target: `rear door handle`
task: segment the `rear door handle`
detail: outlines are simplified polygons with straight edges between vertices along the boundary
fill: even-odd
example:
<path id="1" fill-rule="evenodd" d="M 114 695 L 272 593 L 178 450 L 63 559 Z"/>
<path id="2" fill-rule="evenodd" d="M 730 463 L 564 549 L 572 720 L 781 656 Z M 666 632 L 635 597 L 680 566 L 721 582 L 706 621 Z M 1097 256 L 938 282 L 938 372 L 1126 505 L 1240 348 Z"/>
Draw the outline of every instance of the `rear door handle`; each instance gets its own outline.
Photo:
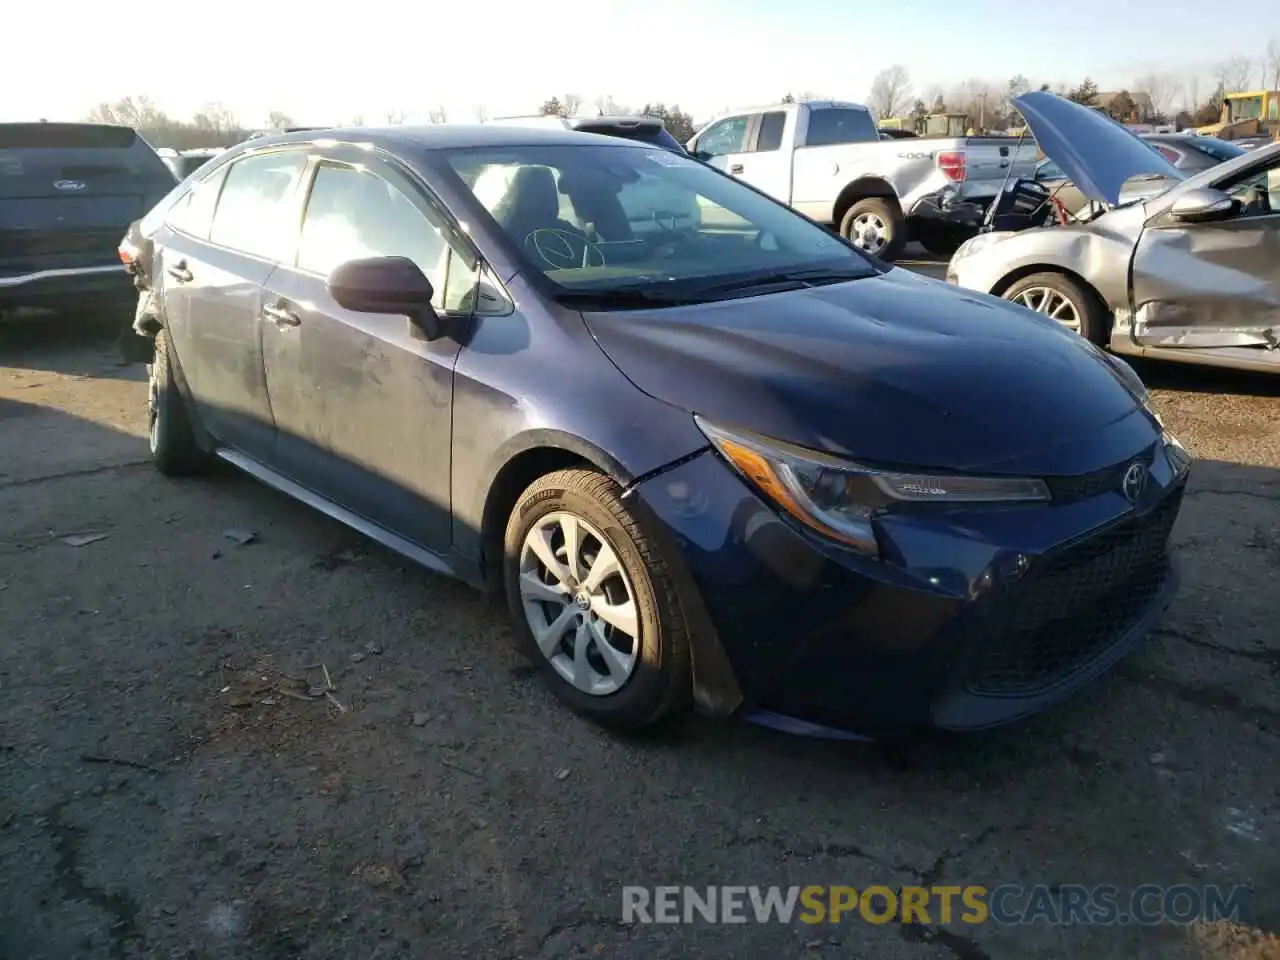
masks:
<path id="1" fill-rule="evenodd" d="M 298 327 L 301 323 L 301 319 L 297 314 L 283 306 L 273 305 L 263 306 L 263 316 L 270 320 L 278 327 Z"/>
<path id="2" fill-rule="evenodd" d="M 185 259 L 167 269 L 168 275 L 180 283 L 185 283 L 193 280 L 193 275 L 188 268 Z"/>
<path id="3" fill-rule="evenodd" d="M 744 168 L 742 164 L 739 163 L 730 165 L 729 170 L 730 174 L 743 174 Z"/>

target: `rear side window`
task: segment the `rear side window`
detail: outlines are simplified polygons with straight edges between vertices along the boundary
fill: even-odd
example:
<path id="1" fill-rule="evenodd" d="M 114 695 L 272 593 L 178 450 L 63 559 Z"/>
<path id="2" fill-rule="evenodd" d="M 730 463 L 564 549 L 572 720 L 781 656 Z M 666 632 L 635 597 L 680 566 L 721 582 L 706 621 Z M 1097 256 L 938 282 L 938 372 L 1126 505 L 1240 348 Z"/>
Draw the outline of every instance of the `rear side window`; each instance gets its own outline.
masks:
<path id="1" fill-rule="evenodd" d="M 306 159 L 303 154 L 295 152 L 279 152 L 248 156 L 230 164 L 217 205 L 209 238 L 213 243 L 266 259 L 281 262 L 292 261 L 291 253 L 296 232 L 296 222 L 291 215 L 294 185 Z"/>
<path id="2" fill-rule="evenodd" d="M 198 239 L 208 239 L 215 210 L 228 168 L 224 166 L 210 176 L 196 183 L 172 207 L 166 219 L 168 225 Z"/>
<path id="3" fill-rule="evenodd" d="M 775 111 L 761 115 L 755 152 L 768 152 L 775 151 L 781 148 L 786 116 L 785 112 Z"/>
<path id="4" fill-rule="evenodd" d="M 814 146 L 879 141 L 879 131 L 869 112 L 863 109 L 829 108 L 812 109 L 809 113 L 808 129 L 805 142 L 807 146 Z"/>

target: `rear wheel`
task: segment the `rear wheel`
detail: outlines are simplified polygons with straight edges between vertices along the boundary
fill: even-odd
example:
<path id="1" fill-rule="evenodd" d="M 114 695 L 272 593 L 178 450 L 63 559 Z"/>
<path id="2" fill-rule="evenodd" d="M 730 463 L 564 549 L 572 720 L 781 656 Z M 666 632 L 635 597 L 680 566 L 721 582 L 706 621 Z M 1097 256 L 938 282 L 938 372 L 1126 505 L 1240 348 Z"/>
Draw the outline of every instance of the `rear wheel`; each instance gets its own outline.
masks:
<path id="1" fill-rule="evenodd" d="M 605 726 L 628 730 L 648 726 L 688 706 L 692 694 L 687 624 L 665 559 L 620 498 L 620 489 L 610 478 L 590 470 L 561 470 L 538 479 L 522 493 L 509 518 L 505 535 L 504 576 L 508 604 L 520 645 L 558 697 L 571 708 Z"/>
<path id="2" fill-rule="evenodd" d="M 185 476 L 200 472 L 208 466 L 210 456 L 199 447 L 184 400 L 177 387 L 172 370 L 170 348 L 166 331 L 160 330 L 155 339 L 155 351 L 149 369 L 148 387 L 149 395 L 149 444 L 153 461 L 159 471 L 167 476 Z"/>
<path id="3" fill-rule="evenodd" d="M 870 197 L 856 202 L 845 214 L 841 221 L 840 234 L 861 251 L 886 261 L 891 261 L 901 253 L 906 241 L 906 223 L 896 200 L 890 198 Z"/>
<path id="4" fill-rule="evenodd" d="M 1048 316 L 1099 346 L 1105 346 L 1109 331 L 1106 309 L 1094 293 L 1072 278 L 1060 273 L 1046 272 L 1027 276 L 1016 282 L 1003 293 L 1003 298 Z"/>

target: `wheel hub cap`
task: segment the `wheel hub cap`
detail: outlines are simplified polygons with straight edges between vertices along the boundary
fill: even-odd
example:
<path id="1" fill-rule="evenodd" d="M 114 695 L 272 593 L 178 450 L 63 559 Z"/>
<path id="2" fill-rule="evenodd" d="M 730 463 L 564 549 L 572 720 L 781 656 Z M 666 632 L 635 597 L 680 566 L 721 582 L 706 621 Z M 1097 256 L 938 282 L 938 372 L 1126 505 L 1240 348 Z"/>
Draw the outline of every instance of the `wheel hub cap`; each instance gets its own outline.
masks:
<path id="1" fill-rule="evenodd" d="M 635 672 L 640 646 L 639 620 L 632 585 L 615 551 L 597 527 L 568 512 L 554 512 L 539 519 L 526 536 L 521 548 L 519 583 L 522 607 L 538 649 L 560 676 L 580 692 L 604 697 L 621 689 Z"/>

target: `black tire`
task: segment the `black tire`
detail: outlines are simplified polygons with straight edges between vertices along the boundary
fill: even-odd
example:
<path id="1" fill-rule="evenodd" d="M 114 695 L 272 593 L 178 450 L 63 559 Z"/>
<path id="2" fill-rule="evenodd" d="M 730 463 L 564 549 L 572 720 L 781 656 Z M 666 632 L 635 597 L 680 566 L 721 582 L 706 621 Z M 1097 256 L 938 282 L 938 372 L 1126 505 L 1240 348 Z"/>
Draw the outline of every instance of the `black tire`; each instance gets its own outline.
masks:
<path id="1" fill-rule="evenodd" d="M 876 253 L 870 254 L 884 261 L 892 261 L 900 255 L 906 243 L 907 228 L 902 212 L 896 200 L 882 197 L 871 197 L 856 202 L 845 214 L 840 223 L 840 233 L 843 238 L 866 252 L 872 253 L 858 235 L 856 227 L 858 220 L 864 217 L 873 217 L 883 227 L 884 246 Z"/>
<path id="2" fill-rule="evenodd" d="M 569 469 L 546 475 L 533 482 L 518 499 L 508 520 L 504 540 L 504 580 L 506 597 L 521 650 L 545 678 L 556 696 L 578 713 L 608 728 L 636 731 L 689 708 L 692 692 L 689 632 L 677 591 L 663 555 L 619 496 L 622 491 L 612 479 L 591 470 Z M 526 538 L 538 522 L 554 513 L 567 514 L 594 527 L 612 549 L 629 583 L 639 625 L 634 669 L 613 693 L 597 694 L 578 689 L 562 676 L 539 647 L 524 609 L 521 593 L 521 557 Z M 582 556 L 588 555 L 595 535 L 584 534 Z M 623 584 L 616 579 L 611 582 L 616 589 Z"/>
<path id="3" fill-rule="evenodd" d="M 1080 322 L 1079 333 L 1098 346 L 1106 346 L 1110 332 L 1109 314 L 1099 297 L 1093 291 L 1067 275 L 1057 272 L 1043 272 L 1030 275 L 1019 280 L 1002 293 L 1004 299 L 1014 301 L 1029 291 L 1040 289 L 1051 291 L 1069 301 Z"/>
<path id="4" fill-rule="evenodd" d="M 150 421 L 149 441 L 153 462 L 160 472 L 168 476 L 187 476 L 207 470 L 211 457 L 198 444 L 186 405 L 173 376 L 170 348 L 166 331 L 160 330 L 155 339 L 155 353 L 149 368 L 149 407 Z"/>
<path id="5" fill-rule="evenodd" d="M 917 240 L 928 252 L 936 256 L 952 256 L 956 251 L 970 236 L 974 235 L 972 231 L 942 227 L 927 227 L 918 231 Z"/>

